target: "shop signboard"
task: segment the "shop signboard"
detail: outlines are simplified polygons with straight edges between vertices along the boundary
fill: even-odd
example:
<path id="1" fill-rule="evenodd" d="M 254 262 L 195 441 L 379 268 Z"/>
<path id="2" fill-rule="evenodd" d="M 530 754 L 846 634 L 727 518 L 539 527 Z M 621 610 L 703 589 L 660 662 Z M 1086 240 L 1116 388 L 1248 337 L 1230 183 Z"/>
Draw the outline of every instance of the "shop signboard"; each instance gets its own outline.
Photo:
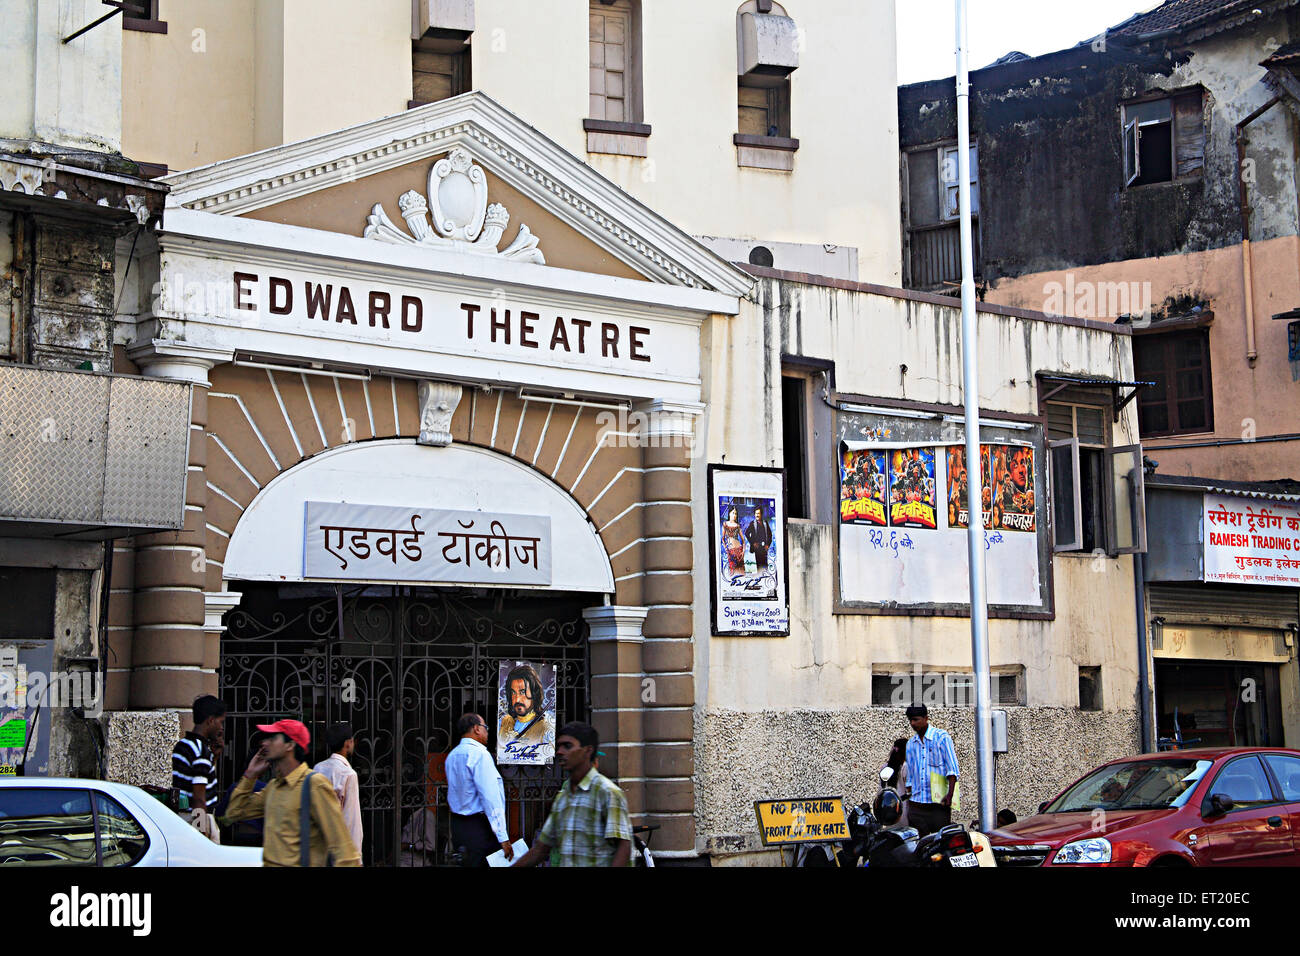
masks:
<path id="1" fill-rule="evenodd" d="M 1300 587 L 1300 504 L 1211 494 L 1204 494 L 1203 510 L 1204 581 L 1211 582 L 1288 587 Z"/>

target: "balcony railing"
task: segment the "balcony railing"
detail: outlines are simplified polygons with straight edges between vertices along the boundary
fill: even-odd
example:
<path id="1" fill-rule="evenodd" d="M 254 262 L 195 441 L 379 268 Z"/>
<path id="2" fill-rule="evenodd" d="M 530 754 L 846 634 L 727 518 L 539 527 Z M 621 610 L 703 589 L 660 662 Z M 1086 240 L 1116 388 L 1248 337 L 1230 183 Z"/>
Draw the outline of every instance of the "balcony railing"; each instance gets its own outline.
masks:
<path id="1" fill-rule="evenodd" d="M 925 291 L 942 291 L 961 284 L 960 233 L 959 224 L 954 222 L 928 227 L 917 227 L 910 230 L 910 288 Z M 980 274 L 980 247 L 978 223 L 973 230 L 975 271 L 977 279 Z"/>

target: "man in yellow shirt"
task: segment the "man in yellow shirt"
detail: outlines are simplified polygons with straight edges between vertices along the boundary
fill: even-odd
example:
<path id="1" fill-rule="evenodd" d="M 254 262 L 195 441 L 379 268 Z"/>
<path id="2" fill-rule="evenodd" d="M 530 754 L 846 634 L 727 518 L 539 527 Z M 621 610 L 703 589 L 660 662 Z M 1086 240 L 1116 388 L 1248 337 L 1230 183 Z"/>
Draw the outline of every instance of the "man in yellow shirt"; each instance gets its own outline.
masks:
<path id="1" fill-rule="evenodd" d="M 302 799 L 305 781 L 309 796 L 308 839 L 308 866 L 361 866 L 360 854 L 344 822 L 338 799 L 332 786 L 325 776 L 310 771 L 305 762 L 311 734 L 302 722 L 286 719 L 267 725 L 258 725 L 257 729 L 267 735 L 232 794 L 225 816 L 232 821 L 264 818 L 263 866 L 302 866 Z M 272 768 L 274 779 L 262 790 L 254 793 L 255 782 L 268 766 Z"/>

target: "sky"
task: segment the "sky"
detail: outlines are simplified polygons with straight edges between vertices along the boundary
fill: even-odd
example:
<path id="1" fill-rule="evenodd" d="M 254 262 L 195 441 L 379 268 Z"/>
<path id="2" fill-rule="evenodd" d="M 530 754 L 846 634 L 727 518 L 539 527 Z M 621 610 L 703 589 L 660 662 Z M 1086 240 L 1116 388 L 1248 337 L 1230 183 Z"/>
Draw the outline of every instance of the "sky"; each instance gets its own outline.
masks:
<path id="1" fill-rule="evenodd" d="M 1065 48 L 1092 37 L 1138 13 L 1160 5 L 1157 0 L 967 0 L 971 70 L 982 68 L 1014 49 L 1033 57 Z M 952 76 L 955 72 L 954 0 L 896 0 L 898 59 L 898 81 L 900 85 Z"/>

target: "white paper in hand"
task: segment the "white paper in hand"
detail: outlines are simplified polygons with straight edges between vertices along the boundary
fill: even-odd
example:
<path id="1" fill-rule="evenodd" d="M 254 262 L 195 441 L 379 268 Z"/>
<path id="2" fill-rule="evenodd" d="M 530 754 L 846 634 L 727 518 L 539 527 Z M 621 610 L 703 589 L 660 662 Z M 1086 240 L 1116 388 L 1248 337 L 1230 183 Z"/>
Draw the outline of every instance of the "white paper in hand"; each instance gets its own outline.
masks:
<path id="1" fill-rule="evenodd" d="M 511 865 L 527 852 L 528 848 L 525 842 L 521 838 L 512 844 L 512 848 L 514 855 L 513 860 L 506 860 L 505 855 L 503 850 L 499 850 L 485 858 L 490 867 L 507 867 Z"/>

